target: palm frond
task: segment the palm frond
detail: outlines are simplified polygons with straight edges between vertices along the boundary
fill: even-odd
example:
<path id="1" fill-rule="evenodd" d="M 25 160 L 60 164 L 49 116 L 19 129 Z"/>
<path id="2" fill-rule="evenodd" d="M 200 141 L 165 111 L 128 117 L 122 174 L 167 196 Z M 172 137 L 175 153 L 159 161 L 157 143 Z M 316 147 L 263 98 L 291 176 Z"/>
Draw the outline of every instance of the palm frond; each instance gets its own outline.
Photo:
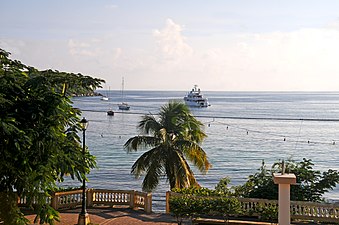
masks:
<path id="1" fill-rule="evenodd" d="M 148 168 L 147 172 L 142 184 L 142 190 L 145 191 L 150 192 L 154 189 L 156 188 L 159 183 L 160 178 L 163 176 L 163 161 L 156 157 L 152 157 L 151 161 Z"/>
<path id="2" fill-rule="evenodd" d="M 153 134 L 157 132 L 157 131 L 161 129 L 161 124 L 159 124 L 159 123 L 153 115 L 144 115 L 139 123 L 138 128 L 143 134 Z"/>
<path id="3" fill-rule="evenodd" d="M 161 107 L 159 115 L 160 117 L 160 122 L 164 128 L 165 126 L 169 133 L 170 132 L 174 132 L 178 130 L 178 127 L 180 130 L 180 122 L 181 118 L 185 117 L 186 114 L 189 113 L 189 108 L 184 104 L 177 101 L 171 101 L 170 103 L 165 105 Z"/>
<path id="4" fill-rule="evenodd" d="M 162 153 L 159 153 L 159 148 L 154 148 L 142 154 L 133 165 L 131 171 L 131 173 L 135 175 L 136 179 L 146 171 L 148 171 L 149 166 L 150 168 L 151 163 L 153 163 L 157 160 L 161 160 L 161 157 L 158 156 Z"/>
<path id="5" fill-rule="evenodd" d="M 160 141 L 157 137 L 149 136 L 137 136 L 130 138 L 124 145 L 124 149 L 128 152 L 137 151 L 139 147 L 140 148 L 144 148 L 157 146 Z"/>
<path id="6" fill-rule="evenodd" d="M 202 142 L 207 135 L 203 132 L 204 125 L 200 121 L 195 118 L 188 107 L 184 104 L 176 101 L 172 101 L 167 105 L 163 106 L 159 114 L 161 119 L 160 118 L 160 122 L 164 128 L 165 126 L 169 133 L 175 133 L 176 136 L 181 136 L 182 138 L 191 140 L 198 143 L 202 143 Z"/>
<path id="7" fill-rule="evenodd" d="M 150 191 L 154 189 L 158 184 L 159 180 L 163 173 L 163 162 L 162 157 L 163 153 L 161 148 L 154 148 L 150 150 L 141 155 L 133 165 L 131 171 L 131 173 L 135 175 L 136 178 L 140 177 L 141 175 L 146 174 L 144 179 L 143 182 L 143 188 L 141 188 L 145 191 Z"/>
<path id="8" fill-rule="evenodd" d="M 188 127 L 187 133 L 188 139 L 197 143 L 202 143 L 203 141 L 207 136 L 203 130 L 204 125 L 199 122 L 201 121 L 188 121 L 186 127 Z"/>
<path id="9" fill-rule="evenodd" d="M 197 167 L 198 168 L 200 172 L 205 173 L 211 168 L 211 164 L 209 163 L 207 155 L 205 151 L 197 144 L 193 142 L 187 141 L 178 141 L 178 143 L 177 144 L 182 147 L 182 149 L 181 147 L 183 153 L 188 160 L 193 163 L 193 165 Z"/>

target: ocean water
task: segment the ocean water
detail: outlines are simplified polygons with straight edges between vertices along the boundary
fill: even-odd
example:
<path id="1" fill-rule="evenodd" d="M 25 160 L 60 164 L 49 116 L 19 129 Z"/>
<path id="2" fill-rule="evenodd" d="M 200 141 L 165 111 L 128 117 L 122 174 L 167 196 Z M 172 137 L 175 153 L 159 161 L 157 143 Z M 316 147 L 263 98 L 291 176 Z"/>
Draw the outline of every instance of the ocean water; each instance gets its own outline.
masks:
<path id="1" fill-rule="evenodd" d="M 231 178 L 231 185 L 243 184 L 251 174 L 255 173 L 260 166 L 263 160 L 269 165 L 279 160 L 290 159 L 300 161 L 304 158 L 311 159 L 315 164 L 314 168 L 323 171 L 330 169 L 339 170 L 339 93 L 314 92 L 202 92 L 209 100 L 211 106 L 207 108 L 192 109 L 192 113 L 205 125 L 205 131 L 208 136 L 202 145 L 213 167 L 204 175 L 194 170 L 198 181 L 200 185 L 209 188 L 214 188 L 220 179 L 227 176 Z M 136 127 L 142 115 L 150 113 L 155 114 L 159 111 L 160 107 L 172 100 L 181 100 L 187 92 L 181 91 L 126 91 L 124 100 L 130 104 L 132 110 L 124 112 L 119 111 L 117 105 L 121 100 L 120 91 L 109 91 L 109 101 L 101 101 L 99 97 L 73 97 L 74 106 L 79 108 L 83 111 L 83 115 L 89 120 L 89 126 L 86 132 L 86 142 L 92 154 L 96 156 L 98 168 L 90 172 L 88 186 L 95 188 L 130 190 L 141 190 L 142 178 L 138 179 L 130 174 L 131 166 L 144 151 L 128 153 L 123 149 L 123 145 L 129 138 L 139 134 Z M 153 208 L 156 212 L 165 210 L 165 192 L 169 190 L 169 186 L 164 177 L 162 182 L 153 193 Z M 339 201 L 339 187 L 335 188 L 324 196 L 330 200 Z M 62 186 L 80 186 L 81 183 L 66 179 Z M 108 109 L 115 111 L 115 115 L 111 117 L 105 114 Z"/>

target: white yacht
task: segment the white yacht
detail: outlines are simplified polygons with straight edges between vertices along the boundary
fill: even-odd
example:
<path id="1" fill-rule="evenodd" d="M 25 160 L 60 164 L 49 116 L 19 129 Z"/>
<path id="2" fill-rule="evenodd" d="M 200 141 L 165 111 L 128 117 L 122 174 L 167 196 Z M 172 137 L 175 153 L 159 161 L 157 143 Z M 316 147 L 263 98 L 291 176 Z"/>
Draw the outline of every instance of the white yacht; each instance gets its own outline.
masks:
<path id="1" fill-rule="evenodd" d="M 201 92 L 197 85 L 194 85 L 194 87 L 184 98 L 185 103 L 189 106 L 192 107 L 206 107 L 210 106 L 210 105 L 207 98 L 204 97 Z"/>

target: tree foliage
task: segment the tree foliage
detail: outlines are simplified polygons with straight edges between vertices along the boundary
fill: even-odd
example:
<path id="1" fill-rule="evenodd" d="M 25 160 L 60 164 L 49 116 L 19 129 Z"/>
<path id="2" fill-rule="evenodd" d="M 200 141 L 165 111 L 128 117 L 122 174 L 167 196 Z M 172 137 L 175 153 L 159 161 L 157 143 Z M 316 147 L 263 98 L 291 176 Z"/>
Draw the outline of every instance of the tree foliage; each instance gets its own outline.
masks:
<path id="1" fill-rule="evenodd" d="M 77 133 L 80 129 L 79 124 L 80 111 L 72 106 L 70 96 L 76 93 L 82 93 L 89 92 L 100 86 L 101 80 L 82 75 L 49 70 L 41 71 L 9 58 L 9 53 L 4 50 L 0 49 L 0 136 L 0 203 L 7 202 L 9 204 L 0 204 L 4 207 L 8 206 L 12 209 L 0 208 L 0 221 L 4 220 L 6 224 L 24 224 L 25 220 L 20 220 L 21 214 L 11 200 L 15 200 L 14 192 L 19 196 L 27 196 L 28 201 L 33 196 L 44 194 L 40 203 L 44 204 L 45 198 L 56 185 L 56 181 L 63 181 L 64 175 L 69 175 L 74 179 L 82 180 L 91 168 L 95 167 L 95 158 L 86 150 L 85 163 L 83 163 L 82 148 Z M 51 212 L 52 216 L 56 212 Z"/>
<path id="2" fill-rule="evenodd" d="M 286 163 L 286 173 L 295 173 L 297 180 L 297 185 L 291 185 L 290 196 L 291 194 L 291 200 L 302 201 L 308 201 L 319 202 L 324 201 L 323 194 L 334 188 L 339 182 L 339 172 L 335 170 L 330 169 L 321 173 L 319 170 L 313 170 L 314 163 L 309 159 L 303 158 L 303 161 L 297 162 L 289 159 Z M 278 185 L 273 183 L 273 173 L 281 173 L 282 162 L 277 162 L 272 165 L 271 169 L 267 169 L 264 161 L 258 172 L 250 176 L 247 182 L 243 185 L 236 187 L 236 192 L 238 196 L 253 198 L 278 199 Z"/>
<path id="3" fill-rule="evenodd" d="M 130 138 L 124 145 L 128 152 L 132 151 L 136 151 L 141 148 L 151 148 L 139 157 L 132 167 L 132 173 L 137 177 L 145 175 L 143 183 L 143 190 L 147 191 L 151 191 L 156 188 L 161 177 L 166 176 L 169 182 L 171 188 L 180 188 L 187 187 L 198 184 L 191 169 L 187 161 L 188 160 L 202 172 L 207 172 L 211 165 L 208 160 L 205 152 L 199 145 L 207 135 L 202 131 L 203 124 L 194 117 L 187 106 L 182 103 L 173 101 L 161 107 L 160 111 L 157 117 L 153 115 L 144 115 L 139 123 L 138 127 L 141 133 L 140 135 Z"/>

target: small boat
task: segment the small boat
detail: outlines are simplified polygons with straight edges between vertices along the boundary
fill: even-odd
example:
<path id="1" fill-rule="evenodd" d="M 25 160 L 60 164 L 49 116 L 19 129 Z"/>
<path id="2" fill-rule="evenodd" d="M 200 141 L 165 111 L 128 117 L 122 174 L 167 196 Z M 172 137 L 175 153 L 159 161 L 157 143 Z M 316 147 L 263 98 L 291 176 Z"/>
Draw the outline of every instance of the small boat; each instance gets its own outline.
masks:
<path id="1" fill-rule="evenodd" d="M 107 111 L 107 115 L 110 116 L 114 116 L 114 111 L 110 109 L 110 110 Z"/>
<path id="2" fill-rule="evenodd" d="M 185 104 L 191 107 L 206 107 L 210 106 L 208 99 L 203 96 L 200 89 L 197 85 L 194 85 L 194 87 L 184 98 Z"/>
<path id="3" fill-rule="evenodd" d="M 129 107 L 128 103 L 124 102 L 124 78 L 122 78 L 122 89 L 121 93 L 122 99 L 122 103 L 118 104 L 119 111 L 120 110 L 128 110 L 130 109 L 130 105 Z"/>
<path id="4" fill-rule="evenodd" d="M 129 110 L 130 108 L 130 107 L 127 103 L 123 102 L 120 104 L 118 104 L 118 108 L 121 110 Z"/>

